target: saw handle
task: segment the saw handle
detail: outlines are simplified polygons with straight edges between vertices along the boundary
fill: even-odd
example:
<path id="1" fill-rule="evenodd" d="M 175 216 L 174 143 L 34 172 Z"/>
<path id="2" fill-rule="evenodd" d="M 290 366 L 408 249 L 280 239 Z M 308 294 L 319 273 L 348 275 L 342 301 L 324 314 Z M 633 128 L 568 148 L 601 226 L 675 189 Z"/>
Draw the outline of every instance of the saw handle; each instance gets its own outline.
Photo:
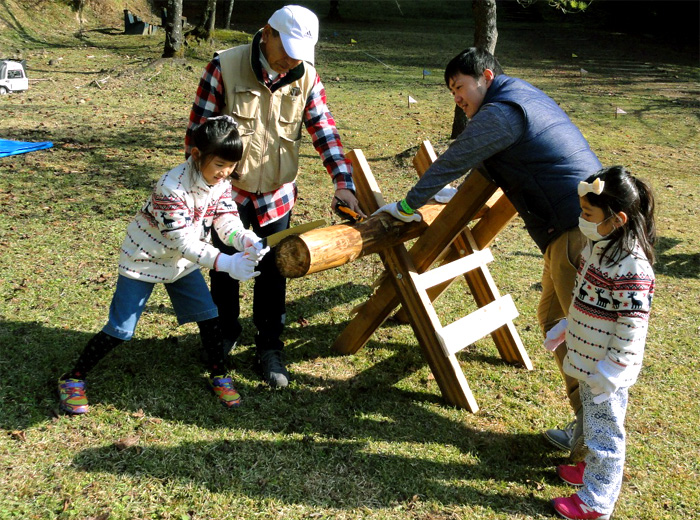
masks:
<path id="1" fill-rule="evenodd" d="M 361 222 L 365 219 L 363 217 L 353 210 L 342 200 L 335 196 L 336 203 L 335 208 L 335 212 L 341 217 L 346 220 L 353 222 L 354 223 Z"/>

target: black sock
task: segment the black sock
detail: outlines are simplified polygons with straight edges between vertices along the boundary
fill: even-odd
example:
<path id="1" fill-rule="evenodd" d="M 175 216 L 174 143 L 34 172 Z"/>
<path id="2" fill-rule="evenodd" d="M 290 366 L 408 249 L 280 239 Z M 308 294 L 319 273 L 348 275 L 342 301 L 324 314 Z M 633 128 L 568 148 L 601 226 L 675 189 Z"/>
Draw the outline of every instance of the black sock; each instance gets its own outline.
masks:
<path id="1" fill-rule="evenodd" d="M 207 366 L 211 376 L 218 375 L 224 375 L 226 372 L 226 362 L 224 350 L 224 344 L 219 317 L 208 320 L 197 322 L 200 332 L 202 344 L 207 360 Z"/>
<path id="2" fill-rule="evenodd" d="M 67 378 L 84 379 L 86 374 L 106 355 L 125 340 L 118 339 L 101 331 L 90 339 L 80 356 L 74 367 L 68 374 Z"/>

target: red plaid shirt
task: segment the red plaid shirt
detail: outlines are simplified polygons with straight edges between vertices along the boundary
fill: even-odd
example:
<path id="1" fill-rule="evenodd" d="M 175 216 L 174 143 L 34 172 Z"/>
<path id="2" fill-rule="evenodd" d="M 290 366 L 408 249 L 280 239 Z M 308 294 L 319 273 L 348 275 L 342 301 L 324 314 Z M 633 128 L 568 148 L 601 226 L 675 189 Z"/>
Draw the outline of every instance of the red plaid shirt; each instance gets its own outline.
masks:
<path id="1" fill-rule="evenodd" d="M 325 90 L 320 78 L 317 74 L 311 91 L 305 105 L 303 121 L 312 138 L 313 145 L 321 157 L 324 165 L 332 179 L 335 189 L 348 189 L 354 191 L 351 162 L 345 157 L 343 147 L 333 117 L 328 108 Z M 191 112 L 185 140 L 186 155 L 189 156 L 191 149 L 191 132 L 208 118 L 221 115 L 225 106 L 225 93 L 222 81 L 219 57 L 215 57 L 206 67 L 199 84 Z M 255 207 L 258 220 L 261 226 L 279 219 L 292 209 L 297 199 L 297 190 L 295 182 L 290 182 L 271 192 L 259 194 L 249 192 L 233 187 L 233 198 L 238 205 L 252 200 Z M 274 85 L 281 81 L 285 74 L 280 74 L 274 81 L 270 81 L 267 72 L 262 68 L 263 83 L 274 90 Z"/>

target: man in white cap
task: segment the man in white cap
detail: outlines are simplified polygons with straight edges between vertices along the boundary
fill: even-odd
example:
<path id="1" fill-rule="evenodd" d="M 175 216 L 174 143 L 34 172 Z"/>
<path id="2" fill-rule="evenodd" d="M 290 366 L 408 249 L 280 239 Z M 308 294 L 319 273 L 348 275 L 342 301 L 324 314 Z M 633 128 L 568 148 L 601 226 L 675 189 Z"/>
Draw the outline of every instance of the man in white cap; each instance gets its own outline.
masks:
<path id="1" fill-rule="evenodd" d="M 288 5 L 276 11 L 249 44 L 218 52 L 204 70 L 191 112 L 185 141 L 187 156 L 192 148 L 191 135 L 195 128 L 211 117 L 226 114 L 235 118 L 244 144 L 243 156 L 231 178 L 232 189 L 243 223 L 259 237 L 265 237 L 289 227 L 292 209 L 297 199 L 296 177 L 303 122 L 335 186 L 331 206 L 341 200 L 354 210 L 362 214 L 355 196 L 351 162 L 346 159 L 334 119 L 327 107 L 325 89 L 314 67 L 314 48 L 318 38 L 318 19 L 312 11 L 298 5 Z M 283 343 L 280 339 L 285 320 L 286 279 L 276 269 L 274 249 L 262 258 L 258 267 L 261 274 L 255 280 L 253 304 L 253 321 L 256 327 L 256 353 L 264 381 L 275 387 L 287 387 L 289 378 L 282 355 Z M 227 348 L 233 346 L 241 333 L 238 282 L 224 273 L 211 271 L 211 293 L 219 309 L 220 321 Z M 217 238 L 213 244 L 224 252 L 235 252 L 229 245 L 223 244 Z"/>

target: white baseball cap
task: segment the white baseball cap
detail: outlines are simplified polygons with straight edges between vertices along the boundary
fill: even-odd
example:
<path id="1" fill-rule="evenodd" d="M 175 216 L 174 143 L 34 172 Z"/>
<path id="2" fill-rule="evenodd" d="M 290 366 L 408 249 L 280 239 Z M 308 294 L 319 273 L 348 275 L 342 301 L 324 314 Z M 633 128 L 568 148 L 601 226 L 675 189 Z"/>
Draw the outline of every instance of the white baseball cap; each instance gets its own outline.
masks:
<path id="1" fill-rule="evenodd" d="M 271 27 L 279 32 L 284 49 L 291 58 L 308 62 L 314 65 L 314 47 L 318 39 L 319 22 L 317 16 L 307 8 L 296 5 L 288 5 L 276 11 L 267 22 Z"/>

